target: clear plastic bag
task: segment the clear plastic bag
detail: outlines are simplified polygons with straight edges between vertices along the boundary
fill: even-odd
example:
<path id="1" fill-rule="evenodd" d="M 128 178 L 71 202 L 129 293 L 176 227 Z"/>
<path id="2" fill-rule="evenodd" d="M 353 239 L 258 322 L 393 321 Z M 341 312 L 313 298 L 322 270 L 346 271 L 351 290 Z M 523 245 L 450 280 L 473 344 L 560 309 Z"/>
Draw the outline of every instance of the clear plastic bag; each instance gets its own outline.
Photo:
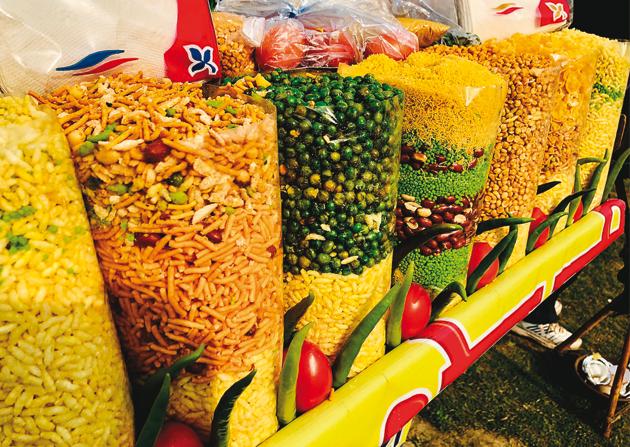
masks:
<path id="1" fill-rule="evenodd" d="M 88 220 L 65 136 L 54 114 L 49 110 L 36 106 L 30 97 L 1 97 L 0 102 L 0 326 L 0 445 L 20 447 L 50 445 L 132 447 L 134 442 L 133 411 L 123 359 L 89 228 Z"/>
<path id="2" fill-rule="evenodd" d="M 221 11 L 258 16 L 267 18 L 265 35 L 256 55 L 257 62 L 260 68 L 265 70 L 275 68 L 291 69 L 301 67 L 335 67 L 342 63 L 353 63 L 362 60 L 365 54 L 385 53 L 396 59 L 403 59 L 418 48 L 417 37 L 402 26 L 389 11 L 387 3 L 381 0 L 364 1 L 354 0 L 314 0 L 296 1 L 266 0 L 261 1 L 247 0 L 223 0 L 217 6 L 217 10 Z"/>
<path id="3" fill-rule="evenodd" d="M 200 80 L 220 75 L 219 56 L 207 0 L 138 0 L 134 1 L 114 0 L 87 0 L 80 3 L 70 0 L 0 0 L 0 90 L 14 94 L 31 90 L 37 92 L 47 91 L 64 84 L 88 79 L 120 69 L 131 71 L 141 70 L 148 75 L 169 77 L 178 81 Z"/>
<path id="4" fill-rule="evenodd" d="M 202 92 L 201 85 L 121 74 L 70 87 L 62 87 L 45 98 L 63 120 L 88 209 L 96 249 L 114 310 L 114 315 L 133 381 L 140 381 L 203 343 L 207 346 L 202 357 L 173 382 L 169 414 L 203 432 L 209 431 L 215 407 L 224 391 L 255 367 L 257 375 L 236 404 L 230 420 L 230 445 L 238 447 L 257 445 L 276 431 L 276 385 L 282 353 L 282 266 L 281 221 L 275 109 L 268 102 L 226 92 L 211 92 L 209 99 Z M 68 101 L 72 94 L 80 96 L 87 113 L 103 118 L 86 121 L 76 114 L 78 102 Z M 106 101 L 125 105 L 110 109 Z"/>
<path id="5" fill-rule="evenodd" d="M 479 198 L 488 176 L 499 119 L 506 93 L 506 82 L 480 65 L 460 58 L 417 52 L 403 62 L 396 62 L 383 56 L 372 56 L 356 66 L 341 66 L 340 73 L 345 76 L 374 75 L 377 79 L 401 89 L 405 94 L 400 176 L 395 225 L 398 241 L 403 241 L 433 226 L 444 223 L 462 225 L 462 230 L 438 235 L 407 255 L 400 264 L 403 272 L 412 260 L 415 264 L 414 280 L 425 287 L 434 296 L 453 280 L 466 284 L 467 269 L 478 218 Z"/>

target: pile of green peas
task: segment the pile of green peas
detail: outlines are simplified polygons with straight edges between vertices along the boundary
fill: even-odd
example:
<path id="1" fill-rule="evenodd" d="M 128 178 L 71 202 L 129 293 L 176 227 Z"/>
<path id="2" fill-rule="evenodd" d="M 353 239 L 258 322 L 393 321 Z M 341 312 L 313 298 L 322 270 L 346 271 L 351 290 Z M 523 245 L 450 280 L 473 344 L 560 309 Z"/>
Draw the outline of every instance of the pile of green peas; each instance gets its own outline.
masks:
<path id="1" fill-rule="evenodd" d="M 403 91 L 377 81 L 372 75 L 344 78 L 335 73 L 307 73 L 274 71 L 264 76 L 272 85 L 266 89 L 265 99 L 272 101 L 277 109 L 277 117 L 281 182 L 284 271 L 296 274 L 302 269 L 347 275 L 360 274 L 386 257 L 393 249 L 394 209 L 396 202 L 401 138 Z"/>

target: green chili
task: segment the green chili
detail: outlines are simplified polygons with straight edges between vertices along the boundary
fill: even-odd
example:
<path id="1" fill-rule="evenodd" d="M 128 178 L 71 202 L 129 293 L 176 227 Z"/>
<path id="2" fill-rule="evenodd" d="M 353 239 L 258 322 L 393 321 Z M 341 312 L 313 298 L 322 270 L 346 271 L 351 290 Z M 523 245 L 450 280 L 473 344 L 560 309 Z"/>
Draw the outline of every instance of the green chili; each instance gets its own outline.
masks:
<path id="1" fill-rule="evenodd" d="M 236 402 L 241 395 L 250 384 L 256 374 L 255 368 L 248 374 L 230 386 L 221 397 L 213 414 L 210 435 L 210 446 L 215 447 L 228 447 L 229 443 L 229 429 L 230 417 Z"/>
<path id="2" fill-rule="evenodd" d="M 486 272 L 499 256 L 512 242 L 512 236 L 509 232 L 507 236 L 500 240 L 497 244 L 481 261 L 475 270 L 468 276 L 466 291 L 469 295 L 477 290 L 478 283 Z"/>
<path id="3" fill-rule="evenodd" d="M 89 136 L 86 140 L 91 143 L 96 143 L 100 141 L 107 141 L 115 128 L 117 124 L 116 123 L 112 123 L 106 127 L 104 131 L 98 134 Z"/>
<path id="4" fill-rule="evenodd" d="M 295 419 L 297 413 L 296 404 L 296 389 L 297 379 L 302 348 L 304 341 L 313 323 L 308 323 L 296 333 L 289 345 L 283 367 L 279 378 L 278 389 L 277 414 L 280 424 L 284 425 L 288 424 Z"/>
<path id="5" fill-rule="evenodd" d="M 387 320 L 387 328 L 386 332 L 387 344 L 390 350 L 401 344 L 402 339 L 402 320 L 406 299 L 408 293 L 412 282 L 415 263 L 412 261 L 407 269 L 399 291 L 394 299 L 390 310 L 390 314 Z"/>
<path id="6" fill-rule="evenodd" d="M 186 204 L 188 200 L 188 196 L 184 192 L 180 191 L 177 191 L 169 193 L 170 198 L 173 203 L 177 205 L 181 205 Z"/>
<path id="7" fill-rule="evenodd" d="M 10 254 L 13 254 L 19 251 L 23 250 L 27 250 L 29 247 L 29 239 L 23 236 L 19 235 L 14 235 L 8 232 L 7 237 L 8 242 L 7 247 Z"/>
<path id="8" fill-rule="evenodd" d="M 442 289 L 442 290 L 433 300 L 431 304 L 431 321 L 439 317 L 441 313 L 455 298 L 453 298 L 453 294 L 459 295 L 463 301 L 467 301 L 468 295 L 462 283 L 456 281 L 450 283 Z"/>
<path id="9" fill-rule="evenodd" d="M 171 366 L 160 369 L 150 376 L 145 383 L 137 387 L 136 392 L 136 399 L 137 404 L 135 408 L 136 426 L 142 426 L 146 417 L 149 412 L 149 406 L 156 397 L 159 392 L 160 387 L 166 375 L 174 381 L 182 370 L 196 362 L 201 356 L 205 348 L 205 344 L 201 344 L 197 349 L 191 353 L 176 360 Z"/>
<path id="10" fill-rule="evenodd" d="M 604 161 L 599 164 L 594 170 L 589 184 L 590 192 L 585 195 L 582 200 L 583 204 L 584 212 L 587 212 L 594 198 L 599 181 L 602 175 L 604 169 L 609 159 L 609 151 L 607 150 L 604 157 Z"/>
<path id="11" fill-rule="evenodd" d="M 333 366 L 333 386 L 335 389 L 341 387 L 347 380 L 351 367 L 359 352 L 364 342 L 376 325 L 385 314 L 392 302 L 399 292 L 400 285 L 396 283 L 387 293 L 365 317 L 361 321 L 353 331 L 338 354 Z"/>
<path id="12" fill-rule="evenodd" d="M 314 296 L 311 291 L 309 294 L 299 302 L 289 309 L 287 311 L 284 316 L 284 346 L 287 347 L 291 340 L 291 338 L 297 324 L 302 317 L 314 301 Z"/>
<path id="13" fill-rule="evenodd" d="M 122 184 L 112 184 L 114 185 L 110 185 L 105 188 L 109 191 L 114 193 L 118 195 L 122 195 L 128 192 L 128 188 L 126 185 Z"/>
<path id="14" fill-rule="evenodd" d="M 573 193 L 565 197 L 554 209 L 550 214 L 547 220 L 556 213 L 560 212 L 564 212 L 568 205 L 577 199 L 595 190 L 591 188 L 592 189 L 581 190 Z M 559 220 L 555 219 L 550 227 L 550 233 L 549 237 L 551 238 L 554 232 L 556 227 Z M 583 201 L 584 207 L 586 207 L 586 205 Z M 568 216 L 568 212 L 564 214 Z"/>
<path id="15" fill-rule="evenodd" d="M 238 114 L 238 110 L 236 108 L 229 106 L 228 105 L 225 109 L 225 111 L 233 115 L 237 115 Z"/>
<path id="16" fill-rule="evenodd" d="M 503 273 L 512 254 L 518 237 L 518 228 L 514 225 L 510 227 L 509 234 L 504 237 L 511 238 L 506 247 L 499 255 L 499 267 L 498 274 Z"/>
<path id="17" fill-rule="evenodd" d="M 33 207 L 29 205 L 19 208 L 18 210 L 4 213 L 1 218 L 3 222 L 10 222 L 24 218 L 34 214 L 37 210 Z"/>
<path id="18" fill-rule="evenodd" d="M 506 218 L 500 218 L 492 219 L 481 222 L 478 224 L 476 234 L 479 235 L 485 232 L 498 228 L 506 226 L 513 226 L 531 222 L 535 219 L 528 217 L 510 217 Z"/>
<path id="19" fill-rule="evenodd" d="M 550 181 L 552 182 L 545 183 L 538 186 L 536 195 L 539 195 L 553 188 L 561 183 L 561 181 Z"/>
<path id="20" fill-rule="evenodd" d="M 534 230 L 531 233 L 528 238 L 526 252 L 528 254 L 534 250 L 536 242 L 544 230 L 549 227 L 554 226 L 561 217 L 568 215 L 568 212 L 564 211 L 565 212 L 559 212 L 551 215 Z M 550 232 L 550 238 L 551 236 L 551 230 Z"/>
<path id="21" fill-rule="evenodd" d="M 602 200 L 607 200 L 609 195 L 613 188 L 617 178 L 630 154 L 630 148 L 628 148 L 618 157 L 613 166 L 609 174 L 603 193 Z"/>
<path id="22" fill-rule="evenodd" d="M 165 111 L 166 116 L 169 117 L 174 117 L 176 110 L 173 108 L 167 108 Z"/>
<path id="23" fill-rule="evenodd" d="M 167 373 L 162 379 L 160 388 L 155 398 L 152 403 L 150 410 L 136 441 L 135 447 L 153 447 L 158 437 L 166 417 L 166 412 L 168 405 L 170 393 L 171 376 Z"/>
<path id="24" fill-rule="evenodd" d="M 418 234 L 402 242 L 394 249 L 392 265 L 394 271 L 405 257 L 412 251 L 439 234 L 448 233 L 464 229 L 461 226 L 456 224 L 439 224 L 428 228 L 422 231 Z"/>

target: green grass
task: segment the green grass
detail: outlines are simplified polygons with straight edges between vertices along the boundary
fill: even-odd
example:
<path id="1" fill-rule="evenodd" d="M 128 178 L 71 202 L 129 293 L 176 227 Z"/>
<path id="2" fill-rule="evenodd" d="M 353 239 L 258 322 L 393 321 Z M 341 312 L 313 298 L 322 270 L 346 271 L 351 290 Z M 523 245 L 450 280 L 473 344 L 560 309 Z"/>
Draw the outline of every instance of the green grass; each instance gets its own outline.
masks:
<path id="1" fill-rule="evenodd" d="M 491 349 L 474 365 L 431 403 L 427 407 L 414 422 L 407 446 L 502 446 L 559 447 L 630 446 L 630 415 L 613 425 L 613 434 L 610 440 L 605 440 L 601 434 L 602 423 L 606 414 L 606 402 L 586 394 L 581 384 L 572 381 L 573 373 L 550 352 L 527 340 L 509 333 Z M 572 285 L 563 291 L 560 298 L 564 306 L 561 322 L 570 329 L 576 329 L 590 316 L 620 292 L 622 288 L 616 277 L 623 264 L 619 255 L 623 244 L 620 239 L 589 265 Z M 584 338 L 584 348 L 593 352 L 599 352 L 613 363 L 617 363 L 629 321 L 627 315 L 608 319 Z"/>

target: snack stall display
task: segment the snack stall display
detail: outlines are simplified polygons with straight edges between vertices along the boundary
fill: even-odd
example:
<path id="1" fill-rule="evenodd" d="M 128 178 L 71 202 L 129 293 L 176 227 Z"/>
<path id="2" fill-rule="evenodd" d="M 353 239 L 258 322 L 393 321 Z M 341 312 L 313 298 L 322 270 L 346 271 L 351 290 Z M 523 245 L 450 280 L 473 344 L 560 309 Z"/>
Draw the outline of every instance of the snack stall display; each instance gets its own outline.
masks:
<path id="1" fill-rule="evenodd" d="M 28 3 L 0 0 L 0 103 L 0 446 L 167 447 L 186 440 L 186 447 L 403 446 L 412 418 L 504 335 L 623 233 L 627 211 L 623 199 L 607 198 L 630 151 L 615 150 L 630 63 L 628 44 L 569 29 L 573 3 L 523 2 L 524 7 L 482 1 L 374 0 L 171 0 L 124 2 L 86 0 L 81 8 L 39 0 Z M 459 27 L 467 21 L 487 25 L 481 39 Z M 77 23 L 76 40 L 59 21 Z M 101 32 L 90 24 L 102 18 Z"/>
<path id="2" fill-rule="evenodd" d="M 383 55 L 373 56 L 354 66 L 341 66 L 339 70 L 343 76 L 358 76 L 370 74 L 405 91 L 405 100 L 401 160 L 401 173 L 396 213 L 396 233 L 400 242 L 437 224 L 446 223 L 460 224 L 463 230 L 437 235 L 403 259 L 400 269 L 405 270 L 411 261 L 415 262 L 414 280 L 436 294 L 445 286 L 453 281 L 465 283 L 471 242 L 476 230 L 479 196 L 484 187 L 490 166 L 499 119 L 506 93 L 505 81 L 480 65 L 454 56 L 445 57 L 424 53 L 414 53 L 405 61 L 399 63 Z"/>
<path id="3" fill-rule="evenodd" d="M 425 50 L 444 55 L 455 55 L 478 62 L 505 78 L 508 83 L 508 91 L 494 148 L 494 154 L 487 184 L 482 196 L 479 213 L 482 220 L 512 216 L 525 217 L 531 216 L 534 205 L 547 139 L 559 75 L 559 68 L 554 60 L 546 54 L 524 52 L 510 53 L 485 44 L 471 47 L 453 46 L 434 46 Z M 528 228 L 528 224 L 519 226 L 517 241 L 509 265 L 515 263 L 525 255 Z M 481 234 L 477 239 L 495 245 L 507 233 L 506 229 L 497 229 Z"/>
<path id="4" fill-rule="evenodd" d="M 131 374 L 136 380 L 145 377 L 204 343 L 207 349 L 197 363 L 174 381 L 169 413 L 202 431 L 209 431 L 215 405 L 226 388 L 256 367 L 256 377 L 234 409 L 230 445 L 245 446 L 262 441 L 276 430 L 275 387 L 281 359 L 281 329 L 282 303 L 280 213 L 275 116 L 273 107 L 226 94 L 206 99 L 199 84 L 184 84 L 132 75 L 117 75 L 56 90 L 41 100 L 55 109 L 68 137 L 89 211 L 93 237 Z"/>
<path id="5" fill-rule="evenodd" d="M 133 416 L 127 376 L 98 265 L 89 227 L 67 142 L 54 113 L 38 107 L 30 97 L 5 97 L 0 99 L 0 393 L 0 446 L 57 445 L 131 447 L 134 441 Z"/>

